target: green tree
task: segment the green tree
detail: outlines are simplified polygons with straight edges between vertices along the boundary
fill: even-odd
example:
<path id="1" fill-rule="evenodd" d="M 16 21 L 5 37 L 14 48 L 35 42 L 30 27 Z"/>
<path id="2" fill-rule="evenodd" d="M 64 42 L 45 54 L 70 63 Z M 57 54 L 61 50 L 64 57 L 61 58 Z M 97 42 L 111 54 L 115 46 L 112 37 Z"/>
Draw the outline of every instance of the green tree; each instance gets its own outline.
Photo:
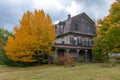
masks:
<path id="1" fill-rule="evenodd" d="M 107 32 L 106 33 L 107 38 L 109 46 L 109 52 L 118 53 L 120 52 L 120 0 L 116 0 L 116 2 L 112 4 L 110 11 L 110 15 L 109 15 L 111 19 L 110 27 L 109 28 Z"/>
<path id="2" fill-rule="evenodd" d="M 6 58 L 2 55 L 5 55 L 3 47 L 5 46 L 8 39 L 8 36 L 12 35 L 11 36 L 13 35 L 8 31 L 2 28 L 0 28 L 0 62 L 3 63 L 3 58 Z"/>
<path id="3" fill-rule="evenodd" d="M 110 10 L 109 11 L 109 15 L 105 17 L 105 18 L 98 21 L 98 26 L 97 24 L 98 32 L 97 30 L 98 36 L 94 39 L 96 40 L 94 46 L 93 50 L 93 54 L 96 56 L 97 54 L 97 57 L 100 57 L 101 61 L 104 57 L 104 55 L 108 57 L 108 53 L 111 52 L 120 52 L 120 35 L 119 37 L 120 31 L 120 0 L 116 0 L 111 6 Z M 108 59 L 109 58 L 105 59 L 108 60 Z"/>
<path id="4" fill-rule="evenodd" d="M 0 28 L 0 50 L 4 48 L 3 47 L 6 43 L 9 35 L 10 35 L 12 34 L 8 31 L 2 28 Z"/>

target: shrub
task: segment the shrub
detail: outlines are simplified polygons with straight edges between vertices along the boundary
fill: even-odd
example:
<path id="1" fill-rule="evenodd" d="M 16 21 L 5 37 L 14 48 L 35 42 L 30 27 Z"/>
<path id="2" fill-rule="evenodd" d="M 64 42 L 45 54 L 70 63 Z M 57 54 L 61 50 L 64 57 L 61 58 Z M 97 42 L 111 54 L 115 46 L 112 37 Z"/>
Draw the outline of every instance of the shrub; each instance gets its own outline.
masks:
<path id="1" fill-rule="evenodd" d="M 80 63 L 84 62 L 85 58 L 86 57 L 82 56 L 78 59 L 79 64 Z"/>
<path id="2" fill-rule="evenodd" d="M 75 62 L 74 58 L 67 56 L 59 56 L 59 57 L 55 59 L 55 64 L 59 65 L 70 66 L 74 66 Z"/>
<path id="3" fill-rule="evenodd" d="M 108 54 L 106 54 L 102 56 L 102 62 L 109 62 L 110 60 L 110 56 L 109 58 Z"/>
<path id="4" fill-rule="evenodd" d="M 40 56 L 38 62 L 32 62 L 30 63 L 26 62 L 14 61 L 9 59 L 7 55 L 6 55 L 4 51 L 0 54 L 0 58 L 1 64 L 3 64 L 9 66 L 13 67 L 11 66 L 17 67 L 25 67 L 37 65 L 41 64 L 45 64 L 48 63 L 48 55 L 46 54 Z"/>
<path id="5" fill-rule="evenodd" d="M 107 68 L 111 68 L 116 66 L 116 64 L 114 63 L 110 63 L 106 62 L 108 63 L 102 63 L 101 67 Z"/>
<path id="6" fill-rule="evenodd" d="M 120 63 L 120 57 L 116 57 L 116 62 L 119 63 Z"/>
<path id="7" fill-rule="evenodd" d="M 110 58 L 109 59 L 108 53 L 104 54 L 100 53 L 96 54 L 98 53 L 94 54 L 96 53 L 93 54 L 94 60 L 94 62 L 109 62 Z"/>
<path id="8" fill-rule="evenodd" d="M 23 67 L 30 66 L 30 64 L 20 62 L 16 61 L 11 61 L 13 60 L 8 59 L 7 55 L 4 53 L 2 53 L 0 58 L 2 63 L 3 64 L 9 66 L 13 67 L 11 66 L 18 67 Z M 31 65 L 32 65 L 32 64 L 31 63 Z"/>

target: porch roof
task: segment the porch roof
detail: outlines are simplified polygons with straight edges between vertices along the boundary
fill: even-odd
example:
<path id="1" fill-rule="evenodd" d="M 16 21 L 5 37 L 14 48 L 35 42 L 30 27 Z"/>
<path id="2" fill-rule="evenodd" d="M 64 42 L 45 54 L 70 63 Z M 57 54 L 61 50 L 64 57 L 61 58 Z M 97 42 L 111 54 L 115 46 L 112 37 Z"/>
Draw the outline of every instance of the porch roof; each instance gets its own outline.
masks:
<path id="1" fill-rule="evenodd" d="M 82 46 L 76 45 L 64 44 L 59 44 L 57 43 L 53 46 L 56 48 L 71 49 L 92 49 L 94 47 L 90 46 Z"/>

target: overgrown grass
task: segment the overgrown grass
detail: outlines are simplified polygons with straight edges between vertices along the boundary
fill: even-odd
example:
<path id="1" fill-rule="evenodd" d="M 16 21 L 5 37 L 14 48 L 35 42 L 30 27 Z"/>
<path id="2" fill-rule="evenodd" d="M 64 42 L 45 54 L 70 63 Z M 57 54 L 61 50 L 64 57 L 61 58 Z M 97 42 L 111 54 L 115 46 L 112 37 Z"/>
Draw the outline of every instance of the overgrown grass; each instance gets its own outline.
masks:
<path id="1" fill-rule="evenodd" d="M 117 67 L 107 68 L 101 67 L 102 64 L 98 63 L 83 63 L 79 64 L 75 64 L 77 65 L 74 67 L 66 67 L 66 68 L 63 66 L 49 65 L 45 65 L 30 67 L 21 68 L 15 67 L 9 67 L 2 65 L 0 67 L 0 80 L 120 80 L 120 65 L 115 66 Z"/>

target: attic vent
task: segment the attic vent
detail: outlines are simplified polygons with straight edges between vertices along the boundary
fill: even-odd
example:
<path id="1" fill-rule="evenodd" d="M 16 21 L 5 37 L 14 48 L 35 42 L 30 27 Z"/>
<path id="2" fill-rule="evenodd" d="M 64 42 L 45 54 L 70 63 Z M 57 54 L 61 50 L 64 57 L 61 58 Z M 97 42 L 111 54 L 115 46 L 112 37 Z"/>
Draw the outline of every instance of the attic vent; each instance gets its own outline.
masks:
<path id="1" fill-rule="evenodd" d="M 81 21 L 84 21 L 84 19 L 81 19 Z"/>

